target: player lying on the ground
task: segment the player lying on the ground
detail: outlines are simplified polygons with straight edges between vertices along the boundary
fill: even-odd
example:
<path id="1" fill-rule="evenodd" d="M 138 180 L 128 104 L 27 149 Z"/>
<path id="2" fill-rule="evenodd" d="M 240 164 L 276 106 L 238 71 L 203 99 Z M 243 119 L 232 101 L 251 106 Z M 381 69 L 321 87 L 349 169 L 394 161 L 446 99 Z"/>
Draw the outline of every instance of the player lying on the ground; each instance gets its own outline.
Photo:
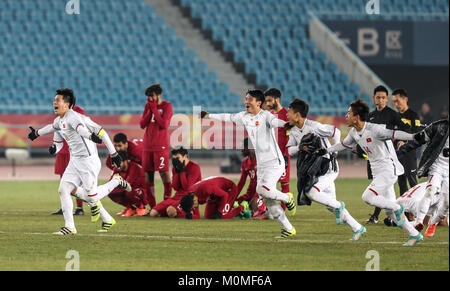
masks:
<path id="1" fill-rule="evenodd" d="M 233 181 L 223 177 L 209 177 L 194 184 L 190 189 L 190 193 L 181 198 L 179 205 L 184 212 L 189 213 L 200 205 L 206 203 L 204 217 L 208 219 L 230 219 L 235 217 L 245 210 L 244 206 L 240 205 L 237 207 L 233 208 L 234 202 L 236 201 L 238 193 L 237 188 Z M 191 218 L 188 214 L 185 218 L 189 219 Z"/>
<path id="2" fill-rule="evenodd" d="M 129 184 L 130 188 L 124 190 L 123 188 L 115 188 L 114 184 L 109 187 L 110 191 L 105 193 L 106 192 L 99 193 L 99 199 L 101 199 L 105 196 L 108 195 L 111 200 L 125 207 L 124 211 L 117 214 L 119 216 L 129 217 L 134 215 L 141 216 L 147 214 L 147 210 L 145 206 L 146 189 L 145 184 L 145 174 L 140 165 L 129 158 L 125 150 L 118 151 L 122 161 L 120 168 L 113 167 L 113 174 L 110 181 L 118 175 Z"/>
<path id="3" fill-rule="evenodd" d="M 350 107 L 346 116 L 347 125 L 351 128 L 347 136 L 343 141 L 332 146 L 318 151 L 320 155 L 354 148 L 357 144 L 362 148 L 367 155 L 369 160 L 373 176 L 373 180 L 363 193 L 362 198 L 367 204 L 384 209 L 385 213 L 400 227 L 410 235 L 408 240 L 403 246 L 412 246 L 423 240 L 423 235 L 415 229 L 413 225 L 407 220 L 404 214 L 404 205 L 398 205 L 395 201 L 395 192 L 394 185 L 399 175 L 403 174 L 403 167 L 399 162 L 392 144 L 388 145 L 385 141 L 390 139 L 409 140 L 414 139 L 415 135 L 400 131 L 386 129 L 383 125 L 374 124 L 367 122 L 369 107 L 365 101 L 359 99 L 351 103 Z"/>
<path id="4" fill-rule="evenodd" d="M 150 212 L 150 217 L 161 217 L 184 218 L 186 214 L 179 206 L 180 201 L 185 195 L 189 194 L 189 190 L 193 185 L 201 180 L 201 173 L 200 166 L 196 163 L 190 160 L 188 155 L 188 151 L 182 147 L 171 150 L 172 158 L 172 186 L 176 191 L 174 196 L 161 202 L 154 207 Z M 195 208 L 192 214 L 192 218 L 195 219 L 201 218 L 197 207 Z"/>
<path id="5" fill-rule="evenodd" d="M 416 227 L 420 232 L 423 228 L 423 220 L 428 211 L 435 193 L 439 192 L 443 197 L 443 202 L 437 212 L 437 215 L 429 221 L 428 227 L 433 233 L 437 223 L 445 217 L 449 208 L 449 118 L 432 123 L 417 135 L 419 138 L 409 142 L 401 147 L 398 152 L 400 155 L 412 151 L 425 144 L 428 144 L 422 155 L 417 173 L 418 178 L 428 176 L 426 193 L 420 203 L 420 212 L 417 217 L 416 222 Z"/>
<path id="6" fill-rule="evenodd" d="M 77 188 L 76 196 L 81 199 L 87 202 L 91 209 L 91 221 L 96 222 L 101 216 L 103 223 L 101 228 L 108 228 L 115 224 L 115 221 L 103 207 L 101 203 L 98 199 L 97 190 L 97 183 L 98 177 L 101 167 L 101 163 L 98 155 L 96 143 L 104 142 L 111 156 L 113 163 L 119 167 L 121 160 L 108 135 L 102 127 L 95 123 L 88 117 L 75 112 L 70 108 L 74 101 L 74 95 L 71 89 L 66 88 L 57 90 L 53 103 L 54 111 L 57 116 L 53 123 L 37 130 L 30 126 L 30 131 L 28 138 L 32 141 L 42 135 L 50 134 L 58 131 L 67 143 L 71 154 L 70 161 L 62 177 L 58 191 L 59 193 L 65 222 L 65 226 L 59 231 L 53 234 L 64 235 L 77 233 L 73 216 L 73 204 L 71 196 L 71 192 Z"/>
<path id="7" fill-rule="evenodd" d="M 291 127 L 289 140 L 287 144 L 289 154 L 294 155 L 298 153 L 297 170 L 299 174 L 298 184 L 299 197 L 304 194 L 311 200 L 323 205 L 330 211 L 335 214 L 337 224 L 345 223 L 350 227 L 353 232 L 352 240 L 358 240 L 366 231 L 365 227 L 360 224 L 353 218 L 345 207 L 345 203 L 336 199 L 336 190 L 334 182 L 339 173 L 339 169 L 337 161 L 332 153 L 328 153 L 322 157 L 315 156 L 311 151 L 314 144 L 319 148 L 329 148 L 331 145 L 328 138 L 332 139 L 334 144 L 339 143 L 341 134 L 339 129 L 332 125 L 327 125 L 307 119 L 309 110 L 309 106 L 305 101 L 298 99 L 294 99 L 289 106 L 288 117 Z M 319 167 L 322 172 L 315 175 L 309 175 L 311 169 L 316 163 L 320 163 Z M 303 148 L 304 142 L 307 139 L 316 141 L 311 144 Z M 323 161 L 318 161 L 318 159 L 323 159 Z M 303 169 L 307 170 L 304 173 Z"/>
<path id="8" fill-rule="evenodd" d="M 421 211 L 420 208 L 421 204 L 420 203 L 426 193 L 427 189 L 427 183 L 425 182 L 417 185 L 411 188 L 400 197 L 396 200 L 398 204 L 403 204 L 405 208 L 405 214 L 409 221 L 414 222 L 417 216 Z M 427 216 L 430 220 L 436 215 L 441 203 L 444 203 L 443 196 L 438 193 L 435 193 L 432 199 L 431 204 L 428 210 Z M 435 227 L 429 227 L 424 235 L 428 237 L 433 236 L 435 231 Z M 385 225 L 390 226 L 396 226 L 395 222 L 394 222 L 387 217 L 384 221 Z M 446 217 L 441 221 L 443 225 L 449 225 L 446 222 Z"/>
<path id="9" fill-rule="evenodd" d="M 55 165 L 54 170 L 55 174 L 60 175 L 61 179 L 64 172 L 67 167 L 70 160 L 70 154 L 69 149 L 67 144 L 57 131 L 56 133 L 55 131 L 52 145 L 49 148 L 49 152 L 52 156 L 56 154 Z M 84 202 L 80 199 L 76 198 L 76 204 L 77 206 L 75 210 L 74 215 L 84 215 L 82 204 Z M 75 95 L 74 98 L 74 103 L 71 108 L 76 112 L 81 114 L 86 115 L 85 111 L 81 108 L 75 105 L 76 101 Z M 52 215 L 63 215 L 62 209 L 60 209 L 52 213 Z"/>
<path id="10" fill-rule="evenodd" d="M 296 235 L 296 231 L 288 219 L 279 202 L 280 201 L 284 202 L 287 208 L 287 214 L 294 215 L 296 210 L 296 205 L 292 193 L 284 193 L 276 189 L 277 182 L 285 171 L 285 161 L 277 143 L 274 128 L 284 126 L 287 122 L 278 119 L 267 111 L 260 109 L 265 100 L 264 93 L 259 90 L 249 90 L 246 95 L 245 100 L 246 110 L 235 114 L 210 114 L 205 111 L 201 111 L 201 118 L 210 118 L 226 122 L 230 122 L 244 126 L 248 134 L 249 139 L 254 148 L 257 161 L 257 186 L 256 191 L 263 197 L 270 214 L 279 222 L 282 227 L 280 238 L 285 238 Z"/>
<path id="11" fill-rule="evenodd" d="M 250 181 L 246 193 L 243 195 L 239 196 L 236 202 L 238 204 L 233 206 L 242 205 L 245 207 L 246 202 L 251 212 L 252 213 L 242 213 L 239 215 L 246 218 L 250 218 L 249 216 L 260 219 L 266 219 L 268 218 L 265 212 L 266 212 L 267 208 L 262 198 L 256 193 L 257 179 L 256 158 L 255 154 L 254 149 L 249 149 L 248 138 L 244 138 L 244 147 L 241 151 L 244 158 L 242 162 L 241 169 L 241 174 L 240 179 L 237 185 L 238 193 L 240 193 L 245 185 L 248 176 Z"/>

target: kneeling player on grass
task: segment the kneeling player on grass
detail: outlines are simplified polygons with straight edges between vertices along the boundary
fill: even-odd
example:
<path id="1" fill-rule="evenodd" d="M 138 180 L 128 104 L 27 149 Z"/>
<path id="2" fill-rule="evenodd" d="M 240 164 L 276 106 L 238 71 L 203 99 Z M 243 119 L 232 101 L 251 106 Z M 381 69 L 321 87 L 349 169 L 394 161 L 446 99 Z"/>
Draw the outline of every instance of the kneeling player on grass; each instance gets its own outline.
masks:
<path id="1" fill-rule="evenodd" d="M 405 132 L 393 130 L 388 130 L 385 126 L 366 122 L 370 108 L 365 101 L 358 99 L 351 104 L 346 116 L 347 124 L 351 128 L 343 142 L 333 145 L 325 150 L 321 149 L 318 154 L 325 154 L 352 148 L 357 145 L 361 147 L 367 155 L 369 160 L 374 179 L 364 192 L 362 198 L 367 204 L 378 207 L 385 210 L 386 214 L 400 227 L 407 232 L 410 236 L 404 246 L 412 246 L 423 240 L 423 237 L 406 218 L 404 214 L 404 205 L 398 205 L 395 201 L 395 192 L 394 185 L 397 179 L 397 176 L 403 174 L 403 168 L 398 160 L 393 146 L 386 143 L 388 139 L 411 140 L 416 136 Z"/>
<path id="2" fill-rule="evenodd" d="M 303 166 L 302 163 L 307 163 L 306 159 L 302 160 L 303 157 L 306 158 L 305 151 L 302 147 L 302 141 L 306 138 L 311 138 L 316 137 L 318 146 L 328 148 L 331 146 L 328 138 L 331 138 L 335 144 L 340 142 L 340 130 L 331 125 L 325 125 L 318 122 L 307 119 L 307 115 L 309 110 L 309 105 L 301 99 L 295 99 L 289 106 L 288 117 L 290 126 L 293 126 L 290 131 L 290 136 L 287 145 L 289 154 L 292 155 L 299 153 L 298 160 L 298 165 Z M 305 187 L 303 191 L 299 190 L 299 196 L 305 192 L 306 196 L 313 201 L 323 205 L 330 211 L 336 215 L 336 224 L 346 223 L 353 230 L 353 236 L 350 240 L 358 240 L 366 231 L 365 227 L 358 223 L 350 214 L 345 207 L 344 202 L 336 200 L 335 180 L 339 174 L 339 170 L 337 162 L 331 153 L 324 156 L 324 174 L 317 177 L 317 182 L 313 184 L 313 182 L 309 182 L 309 188 Z M 311 162 L 315 162 L 317 157 L 312 156 Z M 307 174 L 300 178 L 307 178 Z"/>
<path id="3" fill-rule="evenodd" d="M 198 207 L 199 204 L 206 204 L 204 217 L 208 219 L 230 219 L 235 217 L 244 210 L 244 206 L 240 205 L 237 207 L 233 208 L 233 206 L 238 194 L 237 188 L 233 181 L 223 177 L 209 177 L 193 185 L 190 189 L 190 194 L 183 197 L 180 201 L 180 206 L 183 211 L 187 213 Z M 185 216 L 189 219 L 191 217 Z"/>
<path id="4" fill-rule="evenodd" d="M 239 215 L 246 218 L 250 218 L 250 216 L 254 218 L 263 219 L 267 219 L 266 212 L 267 208 L 262 198 L 256 193 L 257 179 L 256 158 L 254 149 L 249 149 L 249 142 L 248 138 L 244 138 L 244 147 L 241 152 L 244 158 L 242 162 L 241 169 L 241 176 L 239 181 L 237 185 L 238 189 L 238 193 L 240 193 L 245 185 L 248 176 L 250 181 L 246 193 L 238 198 L 234 206 L 243 205 L 245 209 L 250 207 L 250 211 L 245 210 Z"/>
<path id="5" fill-rule="evenodd" d="M 101 167 L 101 163 L 98 154 L 96 144 L 104 142 L 111 156 L 113 163 L 120 166 L 121 160 L 108 135 L 104 129 L 89 118 L 70 109 L 74 101 L 74 95 L 71 89 L 66 88 L 57 90 L 53 103 L 54 111 L 57 116 L 53 123 L 37 130 L 30 126 L 31 131 L 27 137 L 32 141 L 42 135 L 50 134 L 59 131 L 61 135 L 67 142 L 71 155 L 70 161 L 62 177 L 58 191 L 60 195 L 61 202 L 65 224 L 60 231 L 53 233 L 58 235 L 77 234 L 73 216 L 73 204 L 70 195 L 73 190 L 77 189 L 77 197 L 87 202 L 91 208 L 91 221 L 95 222 L 101 217 L 104 225 L 114 226 L 115 221 L 103 207 L 98 198 L 97 191 L 97 180 Z"/>
<path id="6" fill-rule="evenodd" d="M 185 195 L 189 194 L 190 187 L 201 180 L 201 173 L 200 166 L 196 163 L 190 160 L 188 155 L 188 151 L 182 147 L 172 150 L 171 154 L 172 156 L 172 186 L 176 191 L 174 196 L 161 202 L 154 207 L 150 212 L 150 217 L 185 217 L 185 213 L 178 207 L 180 201 Z M 197 208 L 193 214 L 196 219 L 200 215 Z"/>

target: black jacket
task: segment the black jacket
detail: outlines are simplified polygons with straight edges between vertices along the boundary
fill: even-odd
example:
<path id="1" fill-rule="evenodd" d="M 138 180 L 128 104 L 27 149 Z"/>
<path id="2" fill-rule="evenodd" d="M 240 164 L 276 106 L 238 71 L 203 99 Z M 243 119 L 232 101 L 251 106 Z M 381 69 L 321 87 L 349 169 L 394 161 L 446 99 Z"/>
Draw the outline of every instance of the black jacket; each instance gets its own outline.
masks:
<path id="1" fill-rule="evenodd" d="M 443 119 L 435 122 L 425 128 L 424 130 L 426 134 L 429 139 L 428 142 L 419 142 L 415 140 L 407 143 L 399 149 L 402 154 L 403 154 L 416 149 L 426 143 L 428 144 L 422 155 L 417 173 L 418 177 L 425 177 L 428 175 L 429 169 L 434 162 L 438 157 L 443 150 L 447 139 L 449 138 L 449 119 Z M 448 149 L 446 149 L 447 153 L 448 155 Z"/>

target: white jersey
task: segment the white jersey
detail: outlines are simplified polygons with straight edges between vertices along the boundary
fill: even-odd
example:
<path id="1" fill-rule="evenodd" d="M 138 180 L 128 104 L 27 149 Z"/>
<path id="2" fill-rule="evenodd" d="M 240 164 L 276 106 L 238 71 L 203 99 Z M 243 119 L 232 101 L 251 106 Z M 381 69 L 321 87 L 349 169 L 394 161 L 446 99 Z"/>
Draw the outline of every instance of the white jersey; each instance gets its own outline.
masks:
<path id="1" fill-rule="evenodd" d="M 320 139 L 323 147 L 328 149 L 331 145 L 328 138 L 335 138 L 335 135 L 340 132 L 334 125 L 323 124 L 319 122 L 306 119 L 302 128 L 296 127 L 291 128 L 289 134 L 289 140 L 286 146 L 288 147 L 292 147 L 296 150 L 289 150 L 289 153 L 296 153 L 303 137 L 306 135 L 313 134 L 317 135 Z M 330 153 L 324 156 L 330 159 Z M 332 167 L 330 166 L 330 172 Z"/>
<path id="2" fill-rule="evenodd" d="M 88 117 L 84 115 L 77 113 L 71 109 L 62 117 L 56 117 L 53 123 L 53 127 L 66 141 L 68 145 L 71 158 L 72 157 L 79 158 L 83 158 L 88 157 L 94 155 L 98 156 L 97 147 L 95 143 L 90 140 L 83 137 L 77 132 L 77 127 L 82 126 L 86 128 L 91 132 L 98 134 L 102 128 L 102 127 L 94 122 Z"/>
<path id="3" fill-rule="evenodd" d="M 366 122 L 363 128 L 359 133 L 355 128 L 351 128 L 348 134 L 341 144 L 348 148 L 352 148 L 358 144 L 365 152 L 370 162 L 371 169 L 374 175 L 382 172 L 393 167 L 394 173 L 397 177 L 404 173 L 404 168 L 398 160 L 393 144 L 391 140 L 395 131 L 386 129 L 386 125 L 375 124 Z"/>
<path id="4" fill-rule="evenodd" d="M 449 137 L 447 137 L 446 142 L 444 146 L 439 155 L 430 168 L 430 172 L 436 172 L 441 173 L 441 175 L 445 177 L 449 175 L 449 157 L 444 157 L 443 152 L 445 148 L 449 149 Z"/>
<path id="5" fill-rule="evenodd" d="M 425 182 L 417 185 L 411 188 L 407 191 L 400 197 L 397 199 L 397 203 L 403 204 L 405 208 L 405 212 L 408 212 L 412 214 L 417 217 L 420 211 L 420 203 L 424 196 L 425 196 L 427 183 Z M 440 200 L 440 196 L 439 192 L 434 194 L 429 208 L 434 208 L 438 205 Z"/>
<path id="6" fill-rule="evenodd" d="M 254 148 L 258 166 L 264 167 L 265 166 L 272 166 L 275 164 L 284 168 L 284 159 L 277 142 L 274 129 L 276 127 L 280 127 L 284 125 L 285 121 L 280 120 L 268 111 L 262 109 L 256 116 L 245 111 L 234 114 L 209 114 L 209 118 L 232 122 L 238 125 L 243 125 L 247 131 L 249 140 L 251 144 Z"/>

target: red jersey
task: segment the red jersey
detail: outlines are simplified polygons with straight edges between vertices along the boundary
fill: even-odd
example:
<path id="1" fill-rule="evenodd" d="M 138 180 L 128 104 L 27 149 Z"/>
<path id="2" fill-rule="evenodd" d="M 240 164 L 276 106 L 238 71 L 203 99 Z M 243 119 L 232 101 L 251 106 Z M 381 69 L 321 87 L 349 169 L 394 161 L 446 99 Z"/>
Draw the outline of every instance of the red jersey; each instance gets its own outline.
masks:
<path id="1" fill-rule="evenodd" d="M 218 210 L 219 212 L 223 213 L 225 206 L 228 202 L 230 188 L 231 189 L 236 186 L 233 181 L 223 177 L 210 177 L 196 183 L 191 187 L 189 192 L 194 192 L 198 199 L 198 204 L 204 204 L 210 200 L 215 200 L 219 201 Z"/>
<path id="2" fill-rule="evenodd" d="M 113 175 L 117 173 L 128 182 L 131 186 L 133 190 L 138 188 L 145 189 L 145 184 L 146 184 L 144 171 L 142 170 L 142 166 L 138 164 L 135 162 L 129 160 L 128 163 L 128 168 L 126 172 L 116 170 L 115 168 Z"/>
<path id="3" fill-rule="evenodd" d="M 132 140 L 128 140 L 128 142 L 127 155 L 128 159 L 140 165 L 142 165 L 142 160 L 143 144 L 143 140 L 134 139 Z M 114 166 L 113 168 L 110 158 L 110 157 L 109 153 L 106 160 L 106 166 L 112 170 L 114 170 Z"/>
<path id="4" fill-rule="evenodd" d="M 145 107 L 143 114 L 140 121 L 140 126 L 142 129 L 146 129 L 143 141 L 144 141 L 144 151 L 163 151 L 169 149 L 169 139 L 168 130 L 173 113 L 171 103 L 166 101 L 162 101 L 161 104 L 156 104 L 156 102 L 148 102 Z"/>
<path id="5" fill-rule="evenodd" d="M 63 141 L 63 146 L 59 152 L 56 154 L 65 154 L 70 155 L 69 150 L 69 148 L 67 143 L 64 139 Z M 74 106 L 73 109 L 74 111 L 84 115 L 86 115 L 85 111 L 80 107 L 76 106 Z"/>
<path id="6" fill-rule="evenodd" d="M 184 196 L 189 193 L 190 187 L 201 180 L 201 173 L 200 166 L 194 162 L 190 161 L 185 167 L 185 171 L 181 173 L 176 173 L 174 168 L 172 168 L 172 187 L 176 192 L 173 198 L 178 197 L 176 198 L 180 199 Z"/>
<path id="7" fill-rule="evenodd" d="M 288 142 L 289 138 L 289 131 L 286 131 L 286 129 L 282 127 L 278 128 L 277 129 L 278 134 L 277 141 L 280 149 L 283 155 L 288 155 L 288 152 L 286 146 Z M 273 110 L 269 111 L 274 115 L 278 117 L 277 118 L 284 121 L 288 121 L 288 116 L 287 118 L 288 111 L 286 108 L 282 108 L 277 114 Z"/>
<path id="8" fill-rule="evenodd" d="M 252 160 L 251 161 L 250 157 L 246 157 L 243 161 L 241 167 L 241 176 L 237 186 L 238 187 L 238 191 L 240 194 L 242 190 L 245 185 L 247 177 L 251 178 L 250 179 L 250 182 L 246 192 L 246 194 L 240 196 L 238 200 L 239 204 L 240 203 L 245 200 L 245 201 L 249 201 L 252 199 L 256 192 L 257 181 L 256 168 L 256 158 Z"/>

